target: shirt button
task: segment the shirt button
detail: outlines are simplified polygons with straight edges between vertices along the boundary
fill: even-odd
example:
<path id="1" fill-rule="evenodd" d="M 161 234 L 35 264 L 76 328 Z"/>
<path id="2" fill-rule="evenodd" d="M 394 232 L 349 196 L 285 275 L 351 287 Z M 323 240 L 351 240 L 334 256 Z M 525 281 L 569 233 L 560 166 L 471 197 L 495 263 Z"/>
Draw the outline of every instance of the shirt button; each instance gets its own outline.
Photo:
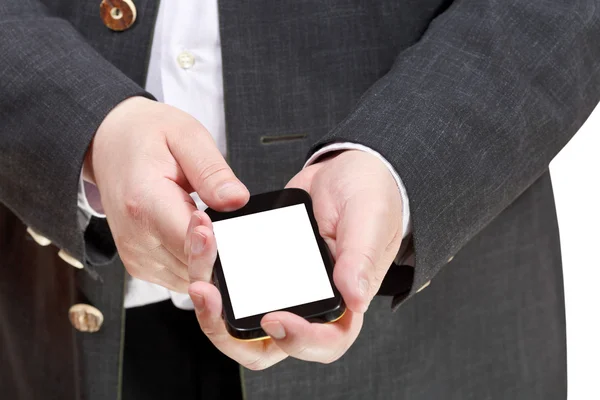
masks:
<path id="1" fill-rule="evenodd" d="M 195 59 L 193 55 L 189 52 L 187 51 L 182 51 L 177 57 L 177 62 L 181 68 L 186 70 L 192 67 L 195 63 Z"/>

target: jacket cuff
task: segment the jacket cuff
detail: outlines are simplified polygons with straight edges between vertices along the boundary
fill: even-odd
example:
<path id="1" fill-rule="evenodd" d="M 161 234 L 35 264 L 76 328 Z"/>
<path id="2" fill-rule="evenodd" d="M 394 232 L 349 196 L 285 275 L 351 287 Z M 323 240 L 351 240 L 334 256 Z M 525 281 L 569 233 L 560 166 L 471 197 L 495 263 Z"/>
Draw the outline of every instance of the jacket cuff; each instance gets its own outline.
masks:
<path id="1" fill-rule="evenodd" d="M 414 250 L 414 246 L 412 238 L 412 226 L 410 218 L 410 214 L 409 201 L 405 186 L 395 168 L 389 163 L 387 159 L 378 152 L 369 147 L 356 143 L 345 141 L 324 143 L 322 147 L 314 146 L 316 150 L 310 153 L 308 159 L 305 163 L 304 168 L 318 161 L 319 158 L 328 153 L 337 151 L 352 150 L 358 150 L 367 152 L 379 158 L 386 166 L 394 178 L 401 194 L 403 206 L 403 238 L 400 248 L 394 261 L 390 267 L 383 281 L 377 294 L 385 296 L 393 296 L 392 306 L 392 310 L 396 310 L 399 306 L 410 294 L 414 279 L 414 269 L 415 263 Z"/>

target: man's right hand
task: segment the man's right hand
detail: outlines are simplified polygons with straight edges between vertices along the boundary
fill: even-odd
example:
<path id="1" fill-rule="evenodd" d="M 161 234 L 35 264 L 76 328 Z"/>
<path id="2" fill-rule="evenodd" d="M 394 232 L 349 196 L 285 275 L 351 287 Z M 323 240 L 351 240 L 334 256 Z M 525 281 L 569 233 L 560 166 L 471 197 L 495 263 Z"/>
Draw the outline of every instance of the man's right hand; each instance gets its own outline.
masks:
<path id="1" fill-rule="evenodd" d="M 198 121 L 188 114 L 170 106 L 140 97 L 133 97 L 122 102 L 109 113 L 99 128 L 87 155 L 84 170 L 85 179 L 96 184 L 100 192 L 103 207 L 120 256 L 127 270 L 132 276 L 161 285 L 175 291 L 186 293 L 189 283 L 187 268 L 187 257 L 184 253 L 187 227 L 196 205 L 188 193 L 195 191 L 209 207 L 221 211 L 233 210 L 241 207 L 248 201 L 249 193 L 245 186 L 238 180 L 218 150 L 210 134 Z"/>

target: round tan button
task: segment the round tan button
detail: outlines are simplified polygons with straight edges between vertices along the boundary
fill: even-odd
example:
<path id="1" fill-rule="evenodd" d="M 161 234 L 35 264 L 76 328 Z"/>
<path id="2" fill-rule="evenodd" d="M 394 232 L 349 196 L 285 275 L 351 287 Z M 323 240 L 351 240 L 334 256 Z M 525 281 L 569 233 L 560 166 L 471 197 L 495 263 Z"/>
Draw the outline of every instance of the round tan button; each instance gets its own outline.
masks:
<path id="1" fill-rule="evenodd" d="M 191 53 L 187 51 L 183 51 L 178 55 L 177 60 L 178 63 L 181 68 L 186 70 L 192 67 L 195 63 L 195 58 Z"/>
<path id="2" fill-rule="evenodd" d="M 101 328 L 104 318 L 102 313 L 96 308 L 87 304 L 75 304 L 69 310 L 69 318 L 72 325 L 75 329 L 81 332 L 96 332 Z"/>
<path id="3" fill-rule="evenodd" d="M 137 13 L 135 5 L 132 0 L 102 0 L 100 7 L 100 15 L 104 24 L 110 29 L 116 31 L 123 31 L 131 27 L 135 21 Z"/>
<path id="4" fill-rule="evenodd" d="M 74 257 L 64 250 L 60 250 L 58 254 L 59 257 L 64 261 L 74 267 L 78 269 L 83 269 L 83 264 Z"/>
<path id="5" fill-rule="evenodd" d="M 47 238 L 33 230 L 32 228 L 28 227 L 27 230 L 28 233 L 38 245 L 43 246 L 47 246 L 51 244 L 51 240 Z"/>

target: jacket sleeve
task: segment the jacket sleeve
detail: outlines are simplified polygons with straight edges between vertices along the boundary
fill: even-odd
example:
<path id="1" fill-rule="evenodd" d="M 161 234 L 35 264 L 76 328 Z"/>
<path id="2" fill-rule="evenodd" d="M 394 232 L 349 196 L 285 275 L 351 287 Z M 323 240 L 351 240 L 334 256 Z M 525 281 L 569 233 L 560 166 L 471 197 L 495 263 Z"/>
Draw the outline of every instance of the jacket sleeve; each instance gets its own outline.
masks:
<path id="1" fill-rule="evenodd" d="M 52 16 L 37 0 L 0 0 L 0 200 L 30 227 L 78 259 L 89 265 L 103 263 L 115 255 L 106 226 L 93 223 L 85 234 L 78 224 L 77 196 L 80 173 L 86 151 L 98 127 L 109 111 L 124 99 L 138 95 L 150 97 L 145 91 L 99 55 L 67 21 Z"/>
<path id="2" fill-rule="evenodd" d="M 582 125 L 600 99 L 600 5 L 596 0 L 548 1 L 512 0 L 456 0 L 447 10 L 433 21 L 421 39 L 399 55 L 390 71 L 367 91 L 350 114 L 315 146 L 314 151 L 331 142 L 344 141 L 356 142 L 375 149 L 392 164 L 404 182 L 410 202 L 415 258 L 414 279 L 410 290 L 396 297 L 393 304 L 398 305 L 433 278 L 452 256 L 546 171 L 550 162 Z"/>

